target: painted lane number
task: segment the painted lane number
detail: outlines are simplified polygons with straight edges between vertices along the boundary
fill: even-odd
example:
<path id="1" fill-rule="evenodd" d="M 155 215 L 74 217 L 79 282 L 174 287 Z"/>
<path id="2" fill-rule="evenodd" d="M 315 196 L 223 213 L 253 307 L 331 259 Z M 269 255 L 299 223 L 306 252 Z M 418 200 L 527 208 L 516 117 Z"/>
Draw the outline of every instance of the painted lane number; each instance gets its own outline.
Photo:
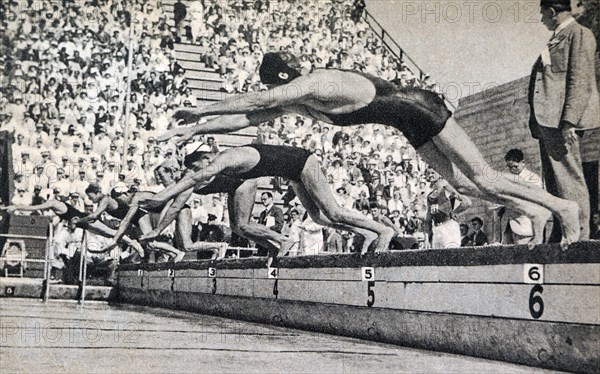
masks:
<path id="1" fill-rule="evenodd" d="M 216 268 L 208 268 L 208 277 L 211 278 L 215 278 L 216 276 L 216 272 L 217 274 Z"/>
<path id="2" fill-rule="evenodd" d="M 361 270 L 362 277 L 362 281 L 374 281 L 375 279 L 375 271 L 373 267 L 362 267 Z"/>
<path id="3" fill-rule="evenodd" d="M 368 307 L 372 307 L 374 305 L 375 301 L 375 294 L 373 289 L 375 285 L 375 281 L 368 281 L 368 286 L 367 288 L 368 292 L 367 305 Z"/>
<path id="4" fill-rule="evenodd" d="M 524 283 L 529 284 L 544 284 L 544 269 L 543 265 L 537 264 L 524 264 Z"/>
<path id="5" fill-rule="evenodd" d="M 277 279 L 279 274 L 278 268 L 268 268 L 268 278 L 271 279 Z"/>
<path id="6" fill-rule="evenodd" d="M 529 300 L 529 309 L 531 316 L 535 319 L 539 319 L 543 315 L 544 309 L 544 303 L 541 295 L 543 292 L 543 287 L 537 283 L 532 289 L 530 293 Z M 539 296 L 535 294 L 539 292 Z"/>

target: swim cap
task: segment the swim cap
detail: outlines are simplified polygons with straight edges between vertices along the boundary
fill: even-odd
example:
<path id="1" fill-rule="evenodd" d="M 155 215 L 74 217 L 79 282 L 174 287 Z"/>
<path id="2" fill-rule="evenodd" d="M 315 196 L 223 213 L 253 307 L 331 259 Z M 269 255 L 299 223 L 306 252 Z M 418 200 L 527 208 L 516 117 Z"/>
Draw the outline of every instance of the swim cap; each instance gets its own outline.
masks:
<path id="1" fill-rule="evenodd" d="M 184 166 L 188 169 L 193 169 L 193 164 L 198 161 L 204 158 L 209 156 L 212 152 L 202 151 L 196 151 L 187 155 L 184 160 Z"/>
<path id="2" fill-rule="evenodd" d="M 279 85 L 288 83 L 301 75 L 297 69 L 299 66 L 299 61 L 295 56 L 287 52 L 269 52 L 264 55 L 262 63 L 259 70 L 260 77 L 263 84 L 275 84 Z"/>

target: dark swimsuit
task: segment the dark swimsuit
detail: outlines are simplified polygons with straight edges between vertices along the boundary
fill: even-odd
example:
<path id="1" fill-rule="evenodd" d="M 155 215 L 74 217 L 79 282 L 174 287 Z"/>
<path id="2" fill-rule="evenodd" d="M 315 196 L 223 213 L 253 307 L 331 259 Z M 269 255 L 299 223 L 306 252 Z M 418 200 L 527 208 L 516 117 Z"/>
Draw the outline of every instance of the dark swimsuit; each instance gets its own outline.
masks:
<path id="1" fill-rule="evenodd" d="M 212 182 L 205 186 L 199 189 L 194 189 L 194 193 L 201 195 L 205 195 L 217 193 L 234 193 L 240 185 L 244 183 L 244 180 L 237 178 L 220 174 L 214 177 Z"/>
<path id="2" fill-rule="evenodd" d="M 65 204 L 67 208 L 67 212 L 66 212 L 62 214 L 57 214 L 58 217 L 62 220 L 67 222 L 76 217 L 78 218 L 82 218 L 87 216 L 89 214 L 80 211 L 71 205 L 66 203 L 62 203 Z"/>
<path id="3" fill-rule="evenodd" d="M 376 88 L 376 96 L 367 106 L 349 113 L 338 114 L 322 113 L 331 120 L 332 124 L 342 126 L 361 124 L 381 124 L 393 127 L 402 132 L 410 144 L 416 149 L 428 142 L 442 131 L 447 121 L 452 114 L 447 108 L 443 100 L 435 93 L 424 89 L 399 87 L 395 84 L 367 74 L 355 71 L 348 71 L 362 76 L 370 80 Z"/>
<path id="4" fill-rule="evenodd" d="M 286 178 L 293 181 L 299 181 L 307 159 L 311 156 L 310 152 L 304 149 L 288 146 L 282 146 L 259 144 L 250 144 L 243 147 L 250 147 L 257 150 L 260 158 L 258 164 L 248 171 L 243 173 L 235 174 L 235 177 L 244 180 L 267 176 L 273 176 Z"/>
<path id="5" fill-rule="evenodd" d="M 123 220 L 127 214 L 130 208 L 129 206 L 117 200 L 114 201 L 116 201 L 118 205 L 117 209 L 113 210 L 107 210 L 107 213 L 114 217 L 118 219 Z M 138 210 L 134 216 L 132 220 L 132 224 L 137 225 L 138 221 L 146 214 L 148 214 L 141 210 Z"/>

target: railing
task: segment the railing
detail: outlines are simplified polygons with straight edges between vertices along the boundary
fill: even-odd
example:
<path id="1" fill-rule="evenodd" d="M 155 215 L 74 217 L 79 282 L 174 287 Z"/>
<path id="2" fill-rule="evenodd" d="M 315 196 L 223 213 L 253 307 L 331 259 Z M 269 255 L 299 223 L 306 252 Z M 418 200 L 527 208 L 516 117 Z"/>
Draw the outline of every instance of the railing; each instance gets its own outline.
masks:
<path id="1" fill-rule="evenodd" d="M 51 297 L 52 271 L 52 267 L 56 245 L 54 238 L 53 225 L 48 224 L 48 236 L 12 234 L 0 234 L 0 238 L 6 238 L 7 242 L 6 249 L 10 243 L 17 243 L 20 248 L 20 253 L 2 253 L 0 259 L 0 263 L 14 265 L 19 264 L 19 272 L 5 275 L 10 276 L 25 278 L 24 274 L 27 270 L 27 263 L 34 263 L 43 264 L 43 276 L 41 298 L 46 303 Z M 77 300 L 79 304 L 85 304 L 87 281 L 87 263 L 89 242 L 88 241 L 88 234 L 85 230 L 79 249 L 74 253 L 79 253 L 79 266 L 77 282 L 78 289 L 77 294 Z M 233 255 L 232 259 L 255 256 L 258 248 L 225 246 L 221 243 L 210 243 L 223 246 L 219 252 L 219 258 L 226 259 L 226 255 Z M 28 258 L 27 249 L 24 244 L 24 240 L 36 240 L 45 241 L 44 252 L 44 258 Z M 72 259 L 76 261 L 76 255 Z"/>
<path id="2" fill-rule="evenodd" d="M 364 9 L 363 18 L 370 27 L 372 31 L 381 41 L 391 54 L 395 56 L 400 61 L 414 74 L 418 74 L 420 80 L 424 80 L 427 75 L 417 64 L 400 46 L 381 25 L 368 11 L 367 9 Z M 445 102 L 451 107 L 453 111 L 456 110 L 455 105 L 446 99 L 442 93 L 441 95 Z"/>

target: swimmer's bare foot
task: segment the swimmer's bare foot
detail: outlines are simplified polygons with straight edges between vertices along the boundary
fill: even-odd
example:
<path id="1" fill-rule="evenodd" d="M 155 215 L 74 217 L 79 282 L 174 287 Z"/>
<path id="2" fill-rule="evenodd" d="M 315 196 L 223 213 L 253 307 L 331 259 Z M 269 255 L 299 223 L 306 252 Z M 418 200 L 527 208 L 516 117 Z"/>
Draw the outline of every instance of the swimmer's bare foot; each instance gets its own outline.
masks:
<path id="1" fill-rule="evenodd" d="M 378 237 L 376 233 L 369 231 L 365 231 L 363 234 L 361 231 L 361 235 L 363 235 L 365 239 L 364 240 L 363 245 L 359 254 L 361 256 L 365 255 L 367 253 L 370 246 Z"/>
<path id="2" fill-rule="evenodd" d="M 561 210 L 559 215 L 562 231 L 561 249 L 564 251 L 568 250 L 569 245 L 579 240 L 579 237 L 581 232 L 579 222 L 579 204 L 572 201 L 568 201 L 565 205 L 565 209 Z"/>
<path id="3" fill-rule="evenodd" d="M 157 238 L 160 234 L 160 233 L 155 231 L 154 229 L 146 234 L 143 235 L 139 237 L 139 241 L 144 242 L 151 241 Z"/>
<path id="4" fill-rule="evenodd" d="M 221 243 L 217 248 L 213 250 L 213 255 L 211 256 L 211 260 L 215 260 L 224 258 L 225 257 L 228 245 L 227 243 Z"/>
<path id="5" fill-rule="evenodd" d="M 281 256 L 285 256 L 289 253 L 290 249 L 294 246 L 295 242 L 293 241 L 282 241 L 280 247 L 281 245 L 279 253 Z"/>
<path id="6" fill-rule="evenodd" d="M 375 252 L 387 252 L 389 249 L 390 243 L 392 239 L 394 236 L 395 232 L 393 229 L 389 228 L 386 227 L 386 229 L 379 237 L 376 248 L 375 247 Z"/>
<path id="7" fill-rule="evenodd" d="M 532 223 L 533 236 L 527 245 L 529 250 L 533 250 L 537 244 L 543 244 L 543 238 L 545 226 L 551 214 L 549 210 L 540 207 L 539 211 L 531 212 L 530 211 L 531 215 L 529 217 Z"/>
<path id="8" fill-rule="evenodd" d="M 119 244 L 113 240 L 106 246 L 101 249 L 100 252 L 102 253 L 106 253 L 111 251 Z M 137 251 L 139 252 L 132 242 L 131 242 L 127 244 L 129 245 Z M 143 250 L 142 248 L 142 252 L 143 254 Z M 138 243 L 137 243 L 138 245 L 140 244 Z"/>
<path id="9" fill-rule="evenodd" d="M 177 251 L 179 252 L 175 254 L 177 255 L 172 259 L 174 263 L 177 263 L 181 261 L 184 257 L 186 252 L 182 251 Z"/>
<path id="10" fill-rule="evenodd" d="M 267 268 L 270 268 L 274 259 L 275 258 L 269 255 L 267 258 L 266 265 Z"/>

